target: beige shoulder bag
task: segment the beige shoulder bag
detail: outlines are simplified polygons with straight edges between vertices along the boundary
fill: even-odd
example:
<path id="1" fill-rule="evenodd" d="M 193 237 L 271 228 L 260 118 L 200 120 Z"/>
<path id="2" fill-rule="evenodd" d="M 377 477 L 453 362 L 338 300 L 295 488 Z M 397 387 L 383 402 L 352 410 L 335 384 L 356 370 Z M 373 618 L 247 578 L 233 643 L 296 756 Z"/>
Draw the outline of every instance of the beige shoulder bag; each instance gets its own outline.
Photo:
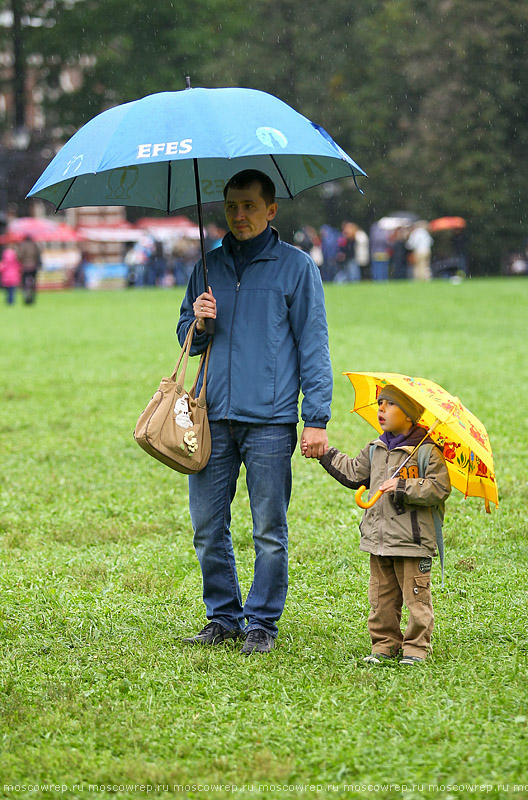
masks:
<path id="1" fill-rule="evenodd" d="M 169 467 L 181 473 L 190 474 L 197 473 L 207 465 L 211 451 L 211 440 L 207 414 L 206 395 L 207 371 L 212 341 L 201 357 L 192 388 L 187 392 L 184 387 L 186 370 L 196 321 L 190 327 L 177 364 L 171 376 L 162 379 L 158 389 L 139 418 L 134 433 L 135 440 L 146 452 Z M 203 366 L 203 383 L 199 396 L 195 398 L 196 386 Z M 179 376 L 178 371 L 183 358 L 183 365 Z"/>

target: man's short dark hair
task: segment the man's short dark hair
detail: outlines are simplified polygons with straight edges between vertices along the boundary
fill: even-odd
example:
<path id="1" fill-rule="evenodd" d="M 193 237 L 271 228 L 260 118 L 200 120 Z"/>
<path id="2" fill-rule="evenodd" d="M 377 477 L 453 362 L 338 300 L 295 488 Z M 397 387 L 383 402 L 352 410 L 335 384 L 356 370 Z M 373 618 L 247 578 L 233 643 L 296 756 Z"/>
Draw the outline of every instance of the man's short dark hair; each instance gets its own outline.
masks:
<path id="1" fill-rule="evenodd" d="M 254 183 L 260 184 L 262 196 L 268 206 L 275 202 L 275 196 L 276 190 L 273 182 L 268 175 L 258 170 L 252 169 L 247 169 L 237 173 L 229 179 L 224 189 L 224 198 L 227 198 L 227 192 L 229 188 L 236 189 L 245 189 Z"/>

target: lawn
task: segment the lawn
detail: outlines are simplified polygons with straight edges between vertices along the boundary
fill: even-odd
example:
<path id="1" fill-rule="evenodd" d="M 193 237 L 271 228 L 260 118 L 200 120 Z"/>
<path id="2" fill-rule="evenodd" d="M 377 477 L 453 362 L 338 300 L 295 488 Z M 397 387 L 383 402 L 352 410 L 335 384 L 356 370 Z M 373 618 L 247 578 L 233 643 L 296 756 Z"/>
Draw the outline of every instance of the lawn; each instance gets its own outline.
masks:
<path id="1" fill-rule="evenodd" d="M 349 413 L 354 395 L 344 370 L 388 370 L 429 377 L 456 395 L 486 424 L 494 451 L 501 506 L 486 516 L 483 502 L 452 492 L 446 515 L 446 588 L 441 592 L 438 563 L 434 566 L 435 653 L 423 668 L 365 667 L 368 557 L 358 549 L 359 512 L 351 495 L 313 462 L 294 454 L 294 491 L 290 508 L 290 589 L 275 652 L 244 659 L 233 645 L 201 650 L 182 646 L 181 638 L 204 624 L 200 574 L 192 546 L 186 479 L 148 457 L 132 440 L 135 422 L 161 378 L 171 370 L 179 349 L 174 336 L 182 290 L 41 293 L 35 307 L 0 307 L 1 418 L 0 557 L 0 796 L 5 797 L 227 797 L 336 797 L 375 798 L 528 797 L 528 595 L 526 319 L 528 280 L 493 279 L 448 283 L 327 286 L 326 292 L 335 385 L 330 442 L 353 454 L 374 434 L 365 421 Z M 233 512 L 233 532 L 243 590 L 250 588 L 253 555 L 247 495 L 242 477 Z"/>

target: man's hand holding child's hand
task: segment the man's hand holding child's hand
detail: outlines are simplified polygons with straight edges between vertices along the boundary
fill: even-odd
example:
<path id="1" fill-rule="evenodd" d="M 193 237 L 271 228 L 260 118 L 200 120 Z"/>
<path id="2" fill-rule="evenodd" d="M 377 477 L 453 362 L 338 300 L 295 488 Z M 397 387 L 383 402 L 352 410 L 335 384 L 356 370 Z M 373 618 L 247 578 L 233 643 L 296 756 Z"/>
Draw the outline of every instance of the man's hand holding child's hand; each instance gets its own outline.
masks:
<path id="1" fill-rule="evenodd" d="M 328 439 L 326 429 L 320 428 L 305 427 L 302 434 L 300 443 L 302 455 L 307 458 L 321 458 L 329 449 Z"/>

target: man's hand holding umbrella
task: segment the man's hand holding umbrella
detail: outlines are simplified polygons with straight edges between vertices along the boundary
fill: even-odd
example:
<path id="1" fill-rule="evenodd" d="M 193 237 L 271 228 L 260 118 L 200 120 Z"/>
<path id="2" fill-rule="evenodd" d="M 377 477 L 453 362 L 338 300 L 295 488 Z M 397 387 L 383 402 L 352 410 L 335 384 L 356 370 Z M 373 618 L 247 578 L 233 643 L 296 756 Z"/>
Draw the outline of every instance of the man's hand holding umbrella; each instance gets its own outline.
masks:
<path id="1" fill-rule="evenodd" d="M 197 322 L 196 328 L 199 333 L 203 333 L 205 329 L 205 319 L 216 319 L 216 300 L 213 295 L 211 287 L 209 287 L 209 292 L 205 292 L 199 295 L 194 302 L 193 308 Z"/>

